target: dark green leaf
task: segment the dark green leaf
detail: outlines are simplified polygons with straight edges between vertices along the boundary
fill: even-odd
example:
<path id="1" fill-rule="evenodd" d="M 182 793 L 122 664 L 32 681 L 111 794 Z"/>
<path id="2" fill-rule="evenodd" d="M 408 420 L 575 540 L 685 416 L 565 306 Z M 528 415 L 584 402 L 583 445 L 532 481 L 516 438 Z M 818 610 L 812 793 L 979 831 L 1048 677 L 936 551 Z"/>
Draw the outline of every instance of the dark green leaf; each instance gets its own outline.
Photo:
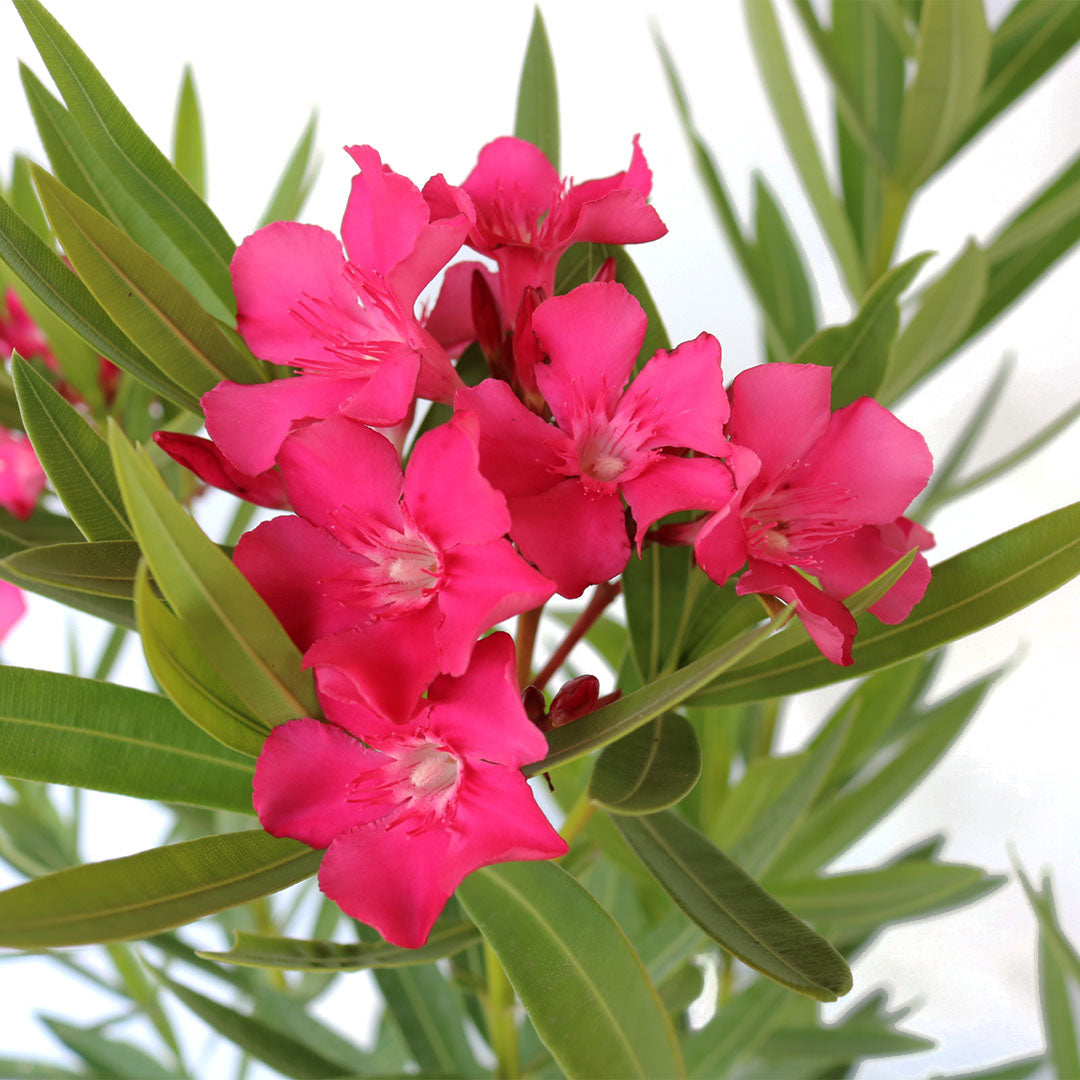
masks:
<path id="1" fill-rule="evenodd" d="M 1073 504 L 1008 531 L 934 567 L 933 577 L 924 598 L 904 623 L 888 627 L 865 615 L 860 618 L 851 667 L 841 667 L 824 660 L 813 646 L 800 646 L 772 664 L 746 664 L 721 676 L 695 700 L 696 704 L 728 704 L 790 694 L 866 674 L 925 652 L 991 624 L 1047 594 L 1080 573 L 1080 504 Z"/>
<path id="2" fill-rule="evenodd" d="M 697 782 L 701 772 L 701 748 L 694 728 L 677 713 L 667 712 L 605 748 L 596 762 L 589 784 L 589 798 L 611 812 L 622 814 L 644 814 L 667 808 L 682 799 Z"/>
<path id="3" fill-rule="evenodd" d="M 162 697 L 121 686 L 42 671 L 5 667 L 0 668 L 0 768 L 2 775 L 119 793 L 136 797 L 251 813 L 251 763 L 207 738 Z"/>
<path id="4" fill-rule="evenodd" d="M 259 829 L 200 838 L 124 857 L 63 870 L 0 892 L 0 946 L 23 949 L 50 948 L 143 937 L 279 890 L 315 873 L 323 854 L 294 841 L 277 839 Z"/>
<path id="5" fill-rule="evenodd" d="M 201 111 L 191 66 L 187 65 L 184 70 L 177 105 L 174 128 L 173 161 L 178 172 L 182 175 L 201 198 L 205 198 L 206 188 L 205 151 Z"/>
<path id="6" fill-rule="evenodd" d="M 515 137 L 528 141 L 542 150 L 558 173 L 560 165 L 559 109 L 554 62 L 540 9 L 536 6 L 519 86 L 514 131 Z"/>
<path id="7" fill-rule="evenodd" d="M 625 599 L 629 637 L 636 665 L 643 682 L 651 680 L 664 668 L 678 647 L 692 558 L 689 547 L 650 545 L 639 559 L 632 556 L 622 576 L 622 588 Z"/>
<path id="8" fill-rule="evenodd" d="M 138 546 L 133 540 L 67 544 L 34 547 L 10 556 L 5 560 L 8 567 L 23 578 L 68 590 L 132 600 L 135 574 L 140 556 Z"/>
<path id="9" fill-rule="evenodd" d="M 782 985 L 818 1000 L 832 1001 L 851 990 L 851 972 L 833 947 L 776 901 L 702 835 L 668 810 L 655 815 L 615 818 L 617 826 L 659 882 L 686 913 L 712 939 L 748 965 Z"/>
<path id="10" fill-rule="evenodd" d="M 215 216 L 137 124 L 84 53 L 37 0 L 16 0 L 16 7 L 77 124 L 106 165 L 129 194 L 125 224 L 132 238 L 176 276 L 214 316 L 230 322 L 236 312 L 228 266 L 235 246 Z"/>
<path id="11" fill-rule="evenodd" d="M 82 1059 L 94 1071 L 119 1080 L 170 1080 L 176 1076 L 175 1069 L 167 1068 L 136 1046 L 111 1036 L 107 1037 L 95 1031 L 75 1026 L 56 1018 L 44 1016 L 40 1018 L 54 1036 Z"/>
<path id="12" fill-rule="evenodd" d="M 599 1078 L 653 1077 L 668 1078 L 684 1074 L 678 1045 L 656 991 L 636 953 L 618 927 L 587 892 L 555 864 L 548 862 L 515 862 L 490 867 L 470 875 L 458 889 L 459 899 L 495 952 L 543 1042 L 568 1076 Z"/>
<path id="13" fill-rule="evenodd" d="M 317 113 L 313 112 L 297 143 L 260 222 L 260 226 L 276 221 L 292 221 L 299 215 L 307 199 L 317 171 L 317 162 L 313 163 L 312 158 L 317 122 Z"/>
<path id="14" fill-rule="evenodd" d="M 131 537 L 106 443 L 78 412 L 25 360 L 14 356 L 12 363 L 13 379 L 27 433 L 55 491 L 86 538 L 92 541 L 125 540 Z"/>

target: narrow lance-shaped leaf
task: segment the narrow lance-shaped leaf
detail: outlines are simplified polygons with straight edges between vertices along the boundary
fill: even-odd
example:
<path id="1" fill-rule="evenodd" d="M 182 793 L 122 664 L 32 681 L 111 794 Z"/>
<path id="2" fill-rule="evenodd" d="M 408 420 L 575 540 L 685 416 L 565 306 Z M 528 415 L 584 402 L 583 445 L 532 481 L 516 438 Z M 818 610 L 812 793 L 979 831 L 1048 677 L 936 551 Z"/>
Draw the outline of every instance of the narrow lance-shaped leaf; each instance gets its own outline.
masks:
<path id="1" fill-rule="evenodd" d="M 536 6 L 519 86 L 514 129 L 515 136 L 540 147 L 558 173 L 560 166 L 560 141 L 558 100 L 554 61 L 540 9 Z"/>
<path id="2" fill-rule="evenodd" d="M 42 1021 L 55 1037 L 81 1058 L 95 1072 L 122 1080 L 168 1080 L 176 1075 L 173 1069 L 167 1068 L 140 1048 L 114 1037 L 107 1037 L 94 1030 L 79 1027 L 51 1017 L 41 1017 Z"/>
<path id="3" fill-rule="evenodd" d="M 10 187 L 6 193 L 14 210 L 34 231 L 46 244 L 51 242 L 51 231 L 33 184 L 30 161 L 24 155 L 14 154 Z"/>
<path id="4" fill-rule="evenodd" d="M 12 374 L 26 430 L 54 490 L 88 540 L 97 541 L 130 539 L 131 535 L 105 441 L 72 406 L 34 368 L 19 356 L 12 358 Z"/>
<path id="5" fill-rule="evenodd" d="M 279 840 L 258 829 L 212 836 L 158 848 L 125 857 L 63 870 L 0 892 L 0 946 L 32 950 L 143 937 L 285 888 L 315 873 L 323 854 L 292 840 Z"/>
<path id="6" fill-rule="evenodd" d="M 110 439 L 117 476 L 133 527 L 155 580 L 180 620 L 225 683 L 267 728 L 298 716 L 319 716 L 311 675 L 301 670 L 301 654 L 271 611 L 229 559 L 203 532 L 172 496 L 150 461 L 136 453 L 117 426 L 110 424 Z"/>
<path id="7" fill-rule="evenodd" d="M 174 123 L 173 160 L 177 170 L 188 182 L 200 197 L 205 198 L 206 188 L 205 151 L 201 110 L 191 65 L 186 65 L 183 73 Z"/>
<path id="8" fill-rule="evenodd" d="M 38 0 L 15 0 L 17 9 L 76 122 L 105 163 L 128 192 L 135 212 L 124 223 L 133 237 L 189 288 L 212 315 L 230 322 L 236 313 L 228 264 L 236 247 L 216 217 L 134 120 L 90 60 Z"/>
<path id="9" fill-rule="evenodd" d="M 827 662 L 813 646 L 801 646 L 774 662 L 758 665 L 752 662 L 725 673 L 694 700 L 699 704 L 729 704 L 795 693 L 869 673 L 923 653 L 996 622 L 1064 584 L 1080 572 L 1080 504 L 1073 504 L 1017 527 L 937 565 L 924 598 L 903 623 L 888 626 L 867 615 L 861 616 L 851 666 L 843 667 Z"/>
<path id="10" fill-rule="evenodd" d="M 134 540 L 52 545 L 33 547 L 6 557 L 7 566 L 22 576 L 45 584 L 99 596 L 116 597 L 130 600 L 133 596 L 135 575 L 140 556 L 138 546 Z"/>
<path id="11" fill-rule="evenodd" d="M 313 112 L 289 159 L 267 207 L 259 222 L 260 226 L 276 221 L 290 221 L 295 219 L 302 210 L 314 181 L 318 163 L 313 161 L 313 152 L 317 123 L 317 112 Z"/>
<path id="12" fill-rule="evenodd" d="M 540 1037 L 568 1076 L 599 1078 L 655 1077 L 668 1078 L 683 1075 L 680 1050 L 658 995 L 632 946 L 618 927 L 583 887 L 556 865 L 548 862 L 504 863 L 472 874 L 458 887 L 458 897 L 495 952 Z"/>
<path id="13" fill-rule="evenodd" d="M 651 544 L 640 558 L 631 558 L 622 576 L 622 589 L 626 605 L 628 634 L 635 663 L 643 682 L 652 679 L 663 669 L 672 653 L 678 646 L 679 631 L 686 602 L 692 555 L 688 547 L 666 547 Z"/>
<path id="14" fill-rule="evenodd" d="M 688 916 L 712 939 L 748 965 L 782 985 L 822 1001 L 832 1001 L 851 990 L 852 978 L 848 966 L 832 946 L 776 901 L 702 835 L 671 811 L 642 817 L 618 817 L 614 819 L 621 832 L 658 881 Z"/>

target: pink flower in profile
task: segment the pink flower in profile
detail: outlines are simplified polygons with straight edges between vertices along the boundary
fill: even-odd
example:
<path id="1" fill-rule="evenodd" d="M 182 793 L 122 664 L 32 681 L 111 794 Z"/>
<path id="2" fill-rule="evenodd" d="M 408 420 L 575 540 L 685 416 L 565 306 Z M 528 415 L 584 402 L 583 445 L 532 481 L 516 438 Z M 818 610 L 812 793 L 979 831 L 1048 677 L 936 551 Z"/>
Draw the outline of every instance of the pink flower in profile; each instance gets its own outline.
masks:
<path id="1" fill-rule="evenodd" d="M 715 458 L 728 453 L 722 427 L 729 416 L 717 341 L 706 333 L 668 353 L 660 349 L 624 391 L 646 333 L 646 316 L 637 301 L 618 283 L 591 283 L 538 305 L 531 324 L 546 357 L 535 369 L 537 384 L 553 414 L 554 426 L 524 407 L 506 384 L 492 379 L 457 393 L 455 407 L 476 412 L 480 428 L 480 467 L 485 476 L 506 496 L 511 518 L 510 534 L 524 554 L 569 597 L 620 573 L 631 555 L 623 499 L 633 513 L 639 550 L 645 532 L 657 519 L 681 509 L 720 509 L 734 491 L 729 469 Z M 686 449 L 711 457 L 684 457 Z"/>
<path id="2" fill-rule="evenodd" d="M 9 358 L 14 350 L 25 359 L 39 359 L 51 370 L 58 370 L 56 360 L 42 331 L 29 315 L 14 289 L 8 287 L 3 294 L 3 304 L 7 311 L 6 318 L 0 315 L 0 357 Z"/>
<path id="3" fill-rule="evenodd" d="M 174 460 L 192 472 L 206 484 L 231 493 L 244 500 L 273 509 L 288 509 L 289 505 L 280 474 L 274 467 L 251 477 L 237 469 L 211 440 L 188 434 L 163 430 L 154 433 L 153 438 L 156 444 Z"/>
<path id="4" fill-rule="evenodd" d="M 472 219 L 467 242 L 477 251 L 497 261 L 504 328 L 512 329 L 523 293 L 529 286 L 540 290 L 545 298 L 553 295 L 556 267 L 563 253 L 575 242 L 627 244 L 657 240 L 668 231 L 654 209 L 647 202 L 653 178 L 635 137 L 630 168 L 613 176 L 577 184 L 561 180 L 545 154 L 533 144 L 513 137 L 500 137 L 481 149 L 476 165 L 459 190 L 450 187 L 441 175 L 432 178 L 423 190 L 436 215 L 444 218 L 463 211 Z"/>
<path id="5" fill-rule="evenodd" d="M 460 678 L 442 676 L 432 683 L 425 698 L 388 717 L 321 695 L 330 724 L 302 718 L 274 728 L 259 757 L 254 778 L 254 806 L 265 830 L 327 850 L 319 871 L 319 886 L 346 914 L 375 927 L 389 942 L 408 949 L 421 946 L 450 895 L 471 871 L 498 861 L 557 858 L 569 850 L 538 807 L 520 768 L 546 755 L 546 739 L 525 716 L 517 687 L 513 641 L 501 632 L 478 642 L 468 668 Z"/>
<path id="6" fill-rule="evenodd" d="M 416 395 L 448 402 L 461 383 L 446 351 L 424 327 L 414 312 L 418 295 L 463 243 L 469 223 L 463 213 L 432 220 L 428 205 L 412 182 L 383 165 L 375 149 L 362 145 L 348 149 L 361 171 L 354 179 L 341 230 L 344 246 L 332 233 L 312 225 L 278 221 L 259 230 L 240 244 L 231 266 L 238 307 L 238 328 L 256 357 L 300 370 L 298 377 L 253 386 L 224 382 L 203 397 L 208 433 L 235 466 L 251 477 L 271 468 L 279 447 L 297 422 L 342 413 L 383 428 L 405 419 Z"/>
<path id="7" fill-rule="evenodd" d="M 929 479 L 933 463 L 924 439 L 872 399 L 863 398 L 830 413 L 831 369 L 813 365 L 774 363 L 750 369 L 737 376 L 731 388 L 730 459 L 738 490 L 731 504 L 696 524 L 695 554 L 701 567 L 719 585 L 747 564 L 736 589 L 740 594 L 765 593 L 794 604 L 808 632 L 829 660 L 849 665 L 856 624 L 841 600 L 877 577 L 912 547 L 932 544 L 929 533 L 900 516 Z M 901 621 L 924 594 L 931 573 L 922 555 L 872 610 L 887 622 Z M 818 578 L 820 589 L 807 579 L 807 574 Z"/>
<path id="8" fill-rule="evenodd" d="M 26 519 L 31 515 L 45 486 L 46 477 L 30 442 L 22 433 L 0 428 L 0 505 L 20 519 Z"/>
<path id="9" fill-rule="evenodd" d="M 18 587 L 6 581 L 0 581 L 0 641 L 4 640 L 10 631 L 26 612 L 26 604 L 24 595 Z"/>
<path id="10" fill-rule="evenodd" d="M 295 432 L 283 445 L 278 458 L 288 497 L 299 516 L 279 517 L 244 535 L 236 549 L 235 562 L 304 650 L 317 641 L 308 663 L 329 663 L 355 649 L 386 651 L 385 664 L 402 668 L 395 680 L 386 680 L 384 668 L 373 672 L 369 696 L 378 709 L 393 710 L 395 702 L 414 699 L 437 671 L 460 675 L 466 668 L 476 637 L 503 619 L 538 606 L 551 596 L 555 586 L 530 567 L 503 537 L 511 524 L 504 499 L 479 472 L 474 418 L 462 414 L 418 439 L 404 473 L 391 443 L 370 429 L 345 417 L 333 417 Z M 348 638 L 329 637 L 353 629 Z"/>

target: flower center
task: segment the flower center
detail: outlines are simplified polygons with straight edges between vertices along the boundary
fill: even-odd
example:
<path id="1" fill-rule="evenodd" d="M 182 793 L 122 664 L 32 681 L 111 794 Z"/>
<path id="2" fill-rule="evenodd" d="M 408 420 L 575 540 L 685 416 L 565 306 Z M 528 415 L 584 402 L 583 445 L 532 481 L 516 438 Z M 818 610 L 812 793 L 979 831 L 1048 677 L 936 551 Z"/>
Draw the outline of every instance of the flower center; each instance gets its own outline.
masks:
<path id="1" fill-rule="evenodd" d="M 583 477 L 606 485 L 627 478 L 625 474 L 641 455 L 638 445 L 637 432 L 635 426 L 617 423 L 617 418 L 594 416 L 575 433 L 577 453 L 576 472 Z"/>
<path id="2" fill-rule="evenodd" d="M 857 529 L 859 525 L 850 521 L 846 512 L 853 499 L 851 493 L 834 485 L 781 486 L 763 492 L 742 509 L 750 553 L 755 557 L 774 562 L 811 567 L 817 564 L 814 553 L 840 537 Z"/>

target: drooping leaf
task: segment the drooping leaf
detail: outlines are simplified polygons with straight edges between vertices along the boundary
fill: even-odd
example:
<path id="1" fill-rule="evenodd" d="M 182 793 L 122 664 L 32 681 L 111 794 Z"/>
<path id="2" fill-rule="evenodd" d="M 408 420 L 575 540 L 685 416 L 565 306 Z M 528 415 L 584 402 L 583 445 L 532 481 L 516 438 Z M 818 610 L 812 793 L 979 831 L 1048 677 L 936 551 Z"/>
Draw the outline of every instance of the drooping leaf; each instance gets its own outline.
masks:
<path id="1" fill-rule="evenodd" d="M 799 646 L 775 661 L 757 666 L 752 661 L 726 672 L 694 699 L 696 704 L 728 704 L 790 694 L 869 673 L 924 653 L 995 622 L 1059 587 L 1080 572 L 1080 504 L 1073 504 L 1017 527 L 935 566 L 928 591 L 904 623 L 888 626 L 867 615 L 860 617 L 851 667 L 841 667 L 824 660 L 813 646 Z"/>
<path id="2" fill-rule="evenodd" d="M 228 265 L 236 246 L 208 207 L 136 123 L 93 64 L 38 0 L 16 0 L 16 7 L 78 126 L 130 197 L 124 225 L 132 237 L 195 294 L 201 304 L 216 317 L 230 323 L 236 311 Z"/>
<path id="3" fill-rule="evenodd" d="M 833 1001 L 852 989 L 851 973 L 839 952 L 773 898 L 703 836 L 669 810 L 652 816 L 615 818 L 617 826 L 659 882 L 683 910 L 712 939 L 747 964 L 782 985 L 818 1000 Z"/>
<path id="4" fill-rule="evenodd" d="M 251 763 L 209 739 L 189 722 L 163 697 L 121 686 L 49 672 L 3 667 L 0 671 L 0 773 L 6 776 L 112 792 L 142 798 L 251 813 Z"/>
<path id="5" fill-rule="evenodd" d="M 678 1044 L 658 996 L 638 956 L 615 923 L 575 880 L 551 862 L 503 863 L 471 874 L 456 893 L 465 909 L 490 943 L 542 1040 L 568 1076 L 603 1078 L 683 1076 Z"/>
<path id="6" fill-rule="evenodd" d="M 881 277 L 865 297 L 855 318 L 847 324 L 825 328 L 813 336 L 793 357 L 793 362 L 824 365 L 832 368 L 832 407 L 837 410 L 863 395 L 874 396 L 885 377 L 890 353 L 899 325 L 899 298 L 929 257 L 929 253 L 922 253 L 893 268 Z"/>
<path id="7" fill-rule="evenodd" d="M 540 7 L 536 7 L 519 86 L 514 131 L 516 137 L 532 143 L 543 151 L 557 172 L 560 168 L 560 144 L 558 98 L 554 63 Z"/>
<path id="8" fill-rule="evenodd" d="M 124 540 L 132 538 L 106 443 L 78 412 L 25 360 L 16 356 L 12 360 L 13 379 L 26 430 L 54 490 L 83 534 L 90 541 Z"/>
<path id="9" fill-rule="evenodd" d="M 222 679 L 268 731 L 274 725 L 300 716 L 319 716 L 311 675 L 301 669 L 301 654 L 274 615 L 223 552 L 213 544 L 169 492 L 146 455 L 138 455 L 115 425 L 110 426 L 110 439 L 116 472 L 131 523 L 155 580 L 181 622 Z"/>
<path id="10" fill-rule="evenodd" d="M 173 161 L 177 170 L 201 198 L 206 198 L 206 184 L 205 150 L 201 109 L 190 63 L 184 68 L 175 116 L 173 146 Z"/>
<path id="11" fill-rule="evenodd" d="M 287 163 L 284 171 L 259 222 L 260 226 L 276 221 L 294 221 L 302 210 L 314 181 L 318 163 L 312 161 L 317 122 L 317 112 L 313 112 L 300 137 Z"/>
<path id="12" fill-rule="evenodd" d="M 142 937 L 186 923 L 203 916 L 274 892 L 314 874 L 323 854 L 292 840 L 277 839 L 259 829 L 211 836 L 158 848 L 128 856 L 60 871 L 0 892 L 0 946 L 24 949 L 50 948 Z"/>
<path id="13" fill-rule="evenodd" d="M 682 799 L 698 780 L 702 768 L 701 748 L 694 728 L 679 713 L 667 712 L 604 749 L 594 767 L 588 787 L 589 799 L 612 812 L 622 814 L 644 814 L 667 808 Z"/>

